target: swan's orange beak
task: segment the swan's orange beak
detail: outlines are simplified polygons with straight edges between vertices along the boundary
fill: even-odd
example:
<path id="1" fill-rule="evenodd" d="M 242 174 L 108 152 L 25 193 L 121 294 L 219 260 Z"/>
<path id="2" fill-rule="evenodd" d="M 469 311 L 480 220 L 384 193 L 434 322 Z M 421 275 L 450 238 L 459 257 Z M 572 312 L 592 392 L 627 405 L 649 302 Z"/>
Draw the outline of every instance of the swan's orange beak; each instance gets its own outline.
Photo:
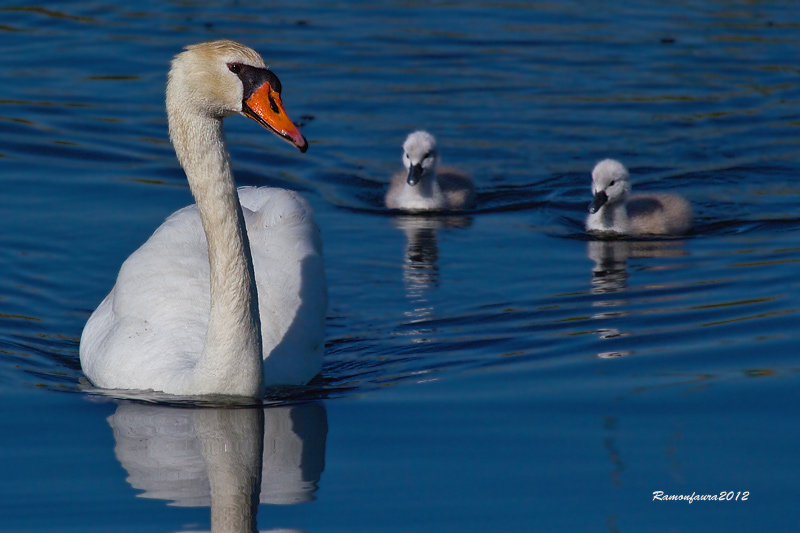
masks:
<path id="1" fill-rule="evenodd" d="M 308 143 L 301 133 L 288 116 L 282 104 L 280 94 L 273 89 L 268 80 L 252 93 L 243 103 L 242 112 L 249 117 L 294 145 L 304 154 L 308 148 Z"/>

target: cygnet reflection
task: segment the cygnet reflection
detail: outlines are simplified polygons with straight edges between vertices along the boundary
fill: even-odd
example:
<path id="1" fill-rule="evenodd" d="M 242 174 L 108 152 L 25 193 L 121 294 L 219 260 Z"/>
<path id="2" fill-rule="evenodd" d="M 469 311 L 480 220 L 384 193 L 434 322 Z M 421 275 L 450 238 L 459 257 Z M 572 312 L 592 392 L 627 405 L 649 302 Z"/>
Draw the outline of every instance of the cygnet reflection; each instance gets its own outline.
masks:
<path id="1" fill-rule="evenodd" d="M 594 240 L 587 243 L 587 255 L 594 263 L 592 270 L 592 292 L 596 294 L 620 292 L 626 289 L 628 280 L 627 263 L 628 259 L 676 257 L 687 255 L 683 241 L 670 241 Z M 602 302 L 597 302 L 596 305 L 603 306 Z"/>
<path id="2" fill-rule="evenodd" d="M 210 506 L 212 531 L 254 531 L 258 503 L 293 504 L 313 500 L 323 468 L 328 420 L 324 406 L 316 403 L 272 408 L 188 408 L 132 403 L 123 403 L 108 419 L 116 440 L 115 455 L 128 474 L 127 481 L 136 489 L 143 491 L 139 497 L 168 500 L 175 506 Z"/>
<path id="3" fill-rule="evenodd" d="M 439 286 L 439 249 L 437 241 L 437 230 L 445 228 L 465 228 L 471 226 L 472 218 L 468 216 L 399 216 L 392 219 L 394 226 L 404 232 L 406 236 L 405 258 L 403 265 L 403 279 L 406 296 L 414 306 L 413 312 L 406 313 L 413 318 L 422 319 L 430 315 L 433 310 L 428 299 L 428 293 Z"/>
<path id="4" fill-rule="evenodd" d="M 587 255 L 594 263 L 592 270 L 592 294 L 609 295 L 617 294 L 614 298 L 602 299 L 593 302 L 593 306 L 600 309 L 591 316 L 595 319 L 606 320 L 627 316 L 630 302 L 623 298 L 619 298 L 618 294 L 627 290 L 629 275 L 627 265 L 629 259 L 675 257 L 687 255 L 682 241 L 648 241 L 614 240 L 606 241 L 596 240 L 587 243 Z M 628 336 L 629 332 L 623 331 L 613 327 L 601 327 L 595 331 L 601 339 L 608 340 Z M 615 358 L 634 354 L 629 350 L 611 350 L 598 353 L 599 358 Z"/>

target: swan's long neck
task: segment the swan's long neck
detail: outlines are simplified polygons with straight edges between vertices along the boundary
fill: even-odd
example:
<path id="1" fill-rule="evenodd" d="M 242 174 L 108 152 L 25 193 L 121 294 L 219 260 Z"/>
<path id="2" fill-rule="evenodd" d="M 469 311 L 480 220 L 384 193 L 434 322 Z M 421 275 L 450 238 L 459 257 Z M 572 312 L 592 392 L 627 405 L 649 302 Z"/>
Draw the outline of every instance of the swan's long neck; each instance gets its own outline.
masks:
<path id="1" fill-rule="evenodd" d="M 197 204 L 208 244 L 210 275 L 211 306 L 204 350 L 195 368 L 191 379 L 198 393 L 216 393 L 259 397 L 263 394 L 261 326 L 258 310 L 258 300 L 252 258 L 242 210 L 234 182 L 220 118 L 187 113 L 183 110 L 168 109 L 171 138 Z"/>

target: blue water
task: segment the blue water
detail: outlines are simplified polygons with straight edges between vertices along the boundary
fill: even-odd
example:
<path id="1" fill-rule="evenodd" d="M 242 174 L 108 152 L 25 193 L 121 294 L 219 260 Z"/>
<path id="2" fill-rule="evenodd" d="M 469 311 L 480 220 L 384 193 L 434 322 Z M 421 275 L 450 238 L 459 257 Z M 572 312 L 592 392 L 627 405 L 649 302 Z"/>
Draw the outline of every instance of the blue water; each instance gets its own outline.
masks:
<path id="1" fill-rule="evenodd" d="M 578 531 L 787 530 L 798 522 L 800 339 L 800 157 L 800 9 L 794 1 L 634 1 L 624 7 L 581 0 L 545 3 L 448 2 L 354 3 L 161 2 L 143 1 L 127 7 L 99 2 L 0 5 L 0 483 L 0 531 L 194 531 L 211 529 L 212 485 L 249 498 L 217 531 L 254 518 L 260 531 L 281 528 L 311 531 Z M 90 313 L 113 285 L 119 266 L 171 212 L 193 201 L 167 138 L 163 91 L 169 61 L 184 45 L 220 37 L 237 39 L 260 51 L 282 81 L 284 103 L 311 143 L 304 155 L 239 116 L 225 120 L 238 183 L 300 190 L 313 206 L 323 234 L 330 301 L 323 374 L 307 387 L 273 391 L 263 406 L 212 407 L 152 397 L 144 401 L 90 394 L 84 390 L 77 352 L 81 330 Z M 651 242 L 595 241 L 583 233 L 591 167 L 604 157 L 618 158 L 631 169 L 635 189 L 678 192 L 693 202 L 697 228 L 686 238 Z M 436 134 L 444 162 L 471 172 L 478 186 L 478 208 L 458 217 L 403 217 L 381 207 L 388 176 L 399 168 L 403 138 L 418 127 Z M 670 495 L 730 494 L 732 501 L 653 501 L 654 490 Z M 229 465 L 218 450 L 236 449 L 239 461 Z"/>

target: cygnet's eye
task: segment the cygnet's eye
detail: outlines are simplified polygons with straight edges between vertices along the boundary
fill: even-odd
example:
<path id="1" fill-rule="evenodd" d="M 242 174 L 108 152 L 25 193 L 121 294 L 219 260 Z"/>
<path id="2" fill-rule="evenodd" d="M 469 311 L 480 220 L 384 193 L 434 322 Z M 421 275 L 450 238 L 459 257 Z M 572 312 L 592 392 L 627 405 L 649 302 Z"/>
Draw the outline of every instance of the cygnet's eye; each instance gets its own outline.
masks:
<path id="1" fill-rule="evenodd" d="M 238 63 L 229 63 L 227 66 L 231 72 L 238 75 L 241 71 L 242 69 L 242 65 Z"/>
<path id="2" fill-rule="evenodd" d="M 614 186 L 615 182 L 615 180 L 613 180 L 609 183 L 609 187 Z"/>

